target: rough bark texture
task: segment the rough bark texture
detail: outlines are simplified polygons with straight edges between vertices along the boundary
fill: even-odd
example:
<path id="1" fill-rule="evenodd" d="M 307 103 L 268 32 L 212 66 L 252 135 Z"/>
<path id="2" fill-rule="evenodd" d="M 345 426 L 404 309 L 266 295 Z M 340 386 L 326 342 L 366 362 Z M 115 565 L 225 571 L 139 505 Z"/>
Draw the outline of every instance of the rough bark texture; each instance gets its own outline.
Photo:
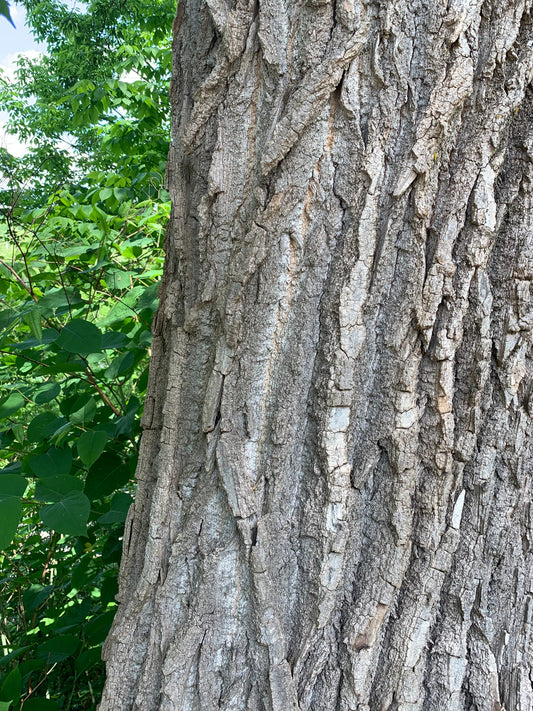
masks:
<path id="1" fill-rule="evenodd" d="M 100 711 L 529 711 L 533 708 L 531 619 L 533 614 L 532 513 L 533 141 L 533 24 L 529 0 L 180 0 L 176 19 L 172 95 L 174 121 L 169 173 L 173 210 L 155 339 L 138 475 L 139 490 L 126 527 L 118 615 L 106 647 L 108 681 Z"/>

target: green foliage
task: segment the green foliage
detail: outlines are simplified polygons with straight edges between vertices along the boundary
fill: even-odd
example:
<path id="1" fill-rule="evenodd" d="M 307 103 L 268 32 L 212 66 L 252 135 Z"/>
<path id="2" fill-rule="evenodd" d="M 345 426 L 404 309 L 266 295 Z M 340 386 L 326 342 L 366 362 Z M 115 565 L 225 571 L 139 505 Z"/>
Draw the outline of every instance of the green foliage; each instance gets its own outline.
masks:
<path id="1" fill-rule="evenodd" d="M 162 240 L 171 207 L 162 183 L 168 144 L 168 89 L 171 24 L 175 8 L 165 0 L 156 0 L 149 7 L 136 0 L 86 2 L 85 12 L 71 11 L 57 0 L 26 0 L 24 4 L 36 35 L 48 42 L 49 53 L 36 61 L 21 61 L 17 78 L 12 85 L 0 77 L 0 98 L 9 112 L 11 129 L 32 146 L 20 160 L 0 149 L 0 407 L 0 642 L 0 711 L 96 709 L 103 682 L 102 645 L 114 616 L 123 526 L 131 503 L 142 407 L 146 388 L 151 324 L 157 305 L 157 283 L 162 271 Z"/>
<path id="2" fill-rule="evenodd" d="M 14 27 L 14 24 L 10 15 L 9 9 L 9 5 L 7 1 L 8 0 L 0 0 L 0 15 L 4 16 Z"/>
<path id="3" fill-rule="evenodd" d="M 6 207 L 23 199 L 25 203 L 43 207 L 47 197 L 59 187 L 72 184 L 73 177 L 92 201 L 112 209 L 131 199 L 158 198 L 166 163 L 170 116 L 168 91 L 171 63 L 170 36 L 175 4 L 168 0 L 156 0 L 148 6 L 138 0 L 126 0 L 111 3 L 107 0 L 85 0 L 85 11 L 71 10 L 57 0 L 24 0 L 29 21 L 38 39 L 48 42 L 49 52 L 38 59 L 19 59 L 16 82 L 10 83 L 0 77 L 0 102 L 9 115 L 8 130 L 31 144 L 28 153 L 19 160 L 0 150 L 0 169 L 10 178 L 0 197 Z"/>

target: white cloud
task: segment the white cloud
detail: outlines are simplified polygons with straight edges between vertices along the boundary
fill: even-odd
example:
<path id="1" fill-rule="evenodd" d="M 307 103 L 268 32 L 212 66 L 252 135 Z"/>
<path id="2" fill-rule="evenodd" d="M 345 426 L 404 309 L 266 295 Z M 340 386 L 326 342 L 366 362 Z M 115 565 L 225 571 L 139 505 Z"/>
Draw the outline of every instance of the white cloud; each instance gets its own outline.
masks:
<path id="1" fill-rule="evenodd" d="M 135 70 L 133 69 L 128 72 L 124 73 L 120 76 L 120 80 L 126 83 L 132 83 L 141 79 L 142 79 L 141 75 Z"/>
<path id="2" fill-rule="evenodd" d="M 18 139 L 18 136 L 7 134 L 5 130 L 5 123 L 0 120 L 0 147 L 7 149 L 10 154 L 16 157 L 21 157 L 28 152 L 28 145 Z"/>
<path id="3" fill-rule="evenodd" d="M 11 5 L 9 11 L 12 18 L 16 26 L 24 24 L 26 18 L 25 16 L 25 12 L 21 6 L 15 5 Z"/>

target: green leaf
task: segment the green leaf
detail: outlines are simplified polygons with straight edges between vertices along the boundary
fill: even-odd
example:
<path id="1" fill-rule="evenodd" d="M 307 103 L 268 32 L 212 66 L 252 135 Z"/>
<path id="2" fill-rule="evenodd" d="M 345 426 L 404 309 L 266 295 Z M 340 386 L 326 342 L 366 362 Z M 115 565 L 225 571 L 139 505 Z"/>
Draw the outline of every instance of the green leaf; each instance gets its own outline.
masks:
<path id="1" fill-rule="evenodd" d="M 109 288 L 115 290 L 121 290 L 128 289 L 131 285 L 131 278 L 136 276 L 135 272 L 128 271 L 124 271 L 114 270 L 116 271 L 111 271 L 106 274 L 105 280 Z"/>
<path id="2" fill-rule="evenodd" d="M 22 342 L 13 344 L 11 347 L 15 350 L 21 351 L 43 345 L 47 345 L 56 341 L 60 333 L 55 329 L 45 329 L 42 333 L 40 340 L 34 337 L 26 339 Z"/>
<path id="3" fill-rule="evenodd" d="M 12 310 L 8 309 L 3 309 L 5 310 L 0 310 L 0 331 L 8 328 L 19 318 L 19 314 L 14 314 Z M 9 271 L 8 273 L 9 277 L 10 275 Z M 3 270 L 4 268 L 0 266 Z"/>
<path id="4" fill-rule="evenodd" d="M 84 630 L 85 636 L 89 644 L 93 645 L 103 642 L 107 636 L 117 610 L 110 610 L 91 619 L 86 625 Z"/>
<path id="5" fill-rule="evenodd" d="M 117 492 L 113 497 L 111 502 L 109 511 L 104 514 L 98 519 L 98 523 L 105 525 L 107 524 L 120 523 L 125 522 L 129 508 L 133 502 L 132 497 L 125 493 L 121 492 Z"/>
<path id="6" fill-rule="evenodd" d="M 118 201 L 122 202 L 128 199 L 130 195 L 130 191 L 126 189 L 120 188 L 114 188 L 114 195 Z"/>
<path id="7" fill-rule="evenodd" d="M 109 331 L 104 333 L 102 337 L 102 350 L 107 349 L 112 349 L 121 348 L 125 346 L 129 341 L 128 337 L 123 333 L 115 331 Z"/>
<path id="8" fill-rule="evenodd" d="M 6 418 L 18 411 L 25 403 L 24 398 L 20 394 L 15 392 L 4 398 L 0 403 L 0 419 Z"/>
<path id="9" fill-rule="evenodd" d="M 27 480 L 23 477 L 13 474 L 5 474 L 0 476 L 0 549 L 3 549 L 10 545 L 16 532 L 22 513 L 22 506 L 20 498 L 25 492 L 27 485 Z"/>
<path id="10" fill-rule="evenodd" d="M 86 394 L 77 399 L 70 411 L 69 416 L 69 420 L 74 424 L 84 425 L 92 421 L 96 412 L 96 404 L 95 399 Z"/>
<path id="11" fill-rule="evenodd" d="M 22 687 L 22 679 L 19 667 L 15 667 L 6 677 L 0 690 L 0 702 L 7 702 L 9 701 L 16 705 L 21 695 Z"/>
<path id="12" fill-rule="evenodd" d="M 69 352 L 85 354 L 100 351 L 102 344 L 102 335 L 100 329 L 95 325 L 83 319 L 74 319 L 64 326 L 56 343 L 65 350 Z"/>
<path id="13" fill-rule="evenodd" d="M 24 593 L 22 597 L 23 606 L 26 613 L 31 613 L 41 605 L 42 603 L 46 601 L 54 589 L 53 585 L 44 586 L 40 584 L 32 584 Z"/>
<path id="14" fill-rule="evenodd" d="M 40 311 L 36 309 L 32 309 L 29 313 L 25 314 L 23 318 L 25 323 L 29 326 L 31 332 L 35 339 L 40 343 L 42 342 L 42 336 L 41 315 Z"/>
<path id="15" fill-rule="evenodd" d="M 100 322 L 101 325 L 105 326 L 114 324 L 123 321 L 128 318 L 133 318 L 135 315 L 135 310 L 126 304 L 121 302 L 117 302 Z"/>
<path id="16" fill-rule="evenodd" d="M 0 549 L 4 549 L 9 546 L 17 530 L 22 514 L 22 505 L 20 499 L 16 497 L 10 497 L 0 500 Z"/>
<path id="17" fill-rule="evenodd" d="M 15 659 L 23 654 L 31 647 L 28 645 L 26 645 L 17 649 L 10 653 L 0 657 L 0 668 L 4 666 L 10 662 L 10 661 Z"/>
<path id="18" fill-rule="evenodd" d="M 0 475 L 2 476 L 6 474 L 18 474 L 22 472 L 22 463 L 19 461 L 15 461 L 0 469 Z"/>
<path id="19" fill-rule="evenodd" d="M 25 434 L 25 429 L 23 423 L 17 423 L 12 426 L 12 431 L 16 441 L 21 444 L 24 442 Z"/>
<path id="20" fill-rule="evenodd" d="M 0 476 L 0 500 L 12 497 L 22 497 L 27 487 L 27 481 L 24 477 L 13 474 L 4 474 Z"/>
<path id="21" fill-rule="evenodd" d="M 121 559 L 122 547 L 122 541 L 123 527 L 113 527 L 110 532 L 107 538 L 102 551 L 102 560 L 107 564 L 119 563 Z"/>
<path id="22" fill-rule="evenodd" d="M 47 375 L 59 373 L 68 373 L 83 372 L 86 370 L 86 366 L 83 362 L 74 360 L 72 361 L 67 361 L 57 362 L 39 370 Z"/>
<path id="23" fill-rule="evenodd" d="M 35 404 L 45 404 L 56 398 L 61 392 L 61 388 L 59 384 L 54 382 L 50 382 L 43 385 L 34 393 L 33 397 Z"/>
<path id="24" fill-rule="evenodd" d="M 107 605 L 109 603 L 113 603 L 116 601 L 116 597 L 118 593 L 118 579 L 116 575 L 112 577 L 107 577 L 102 584 L 100 590 L 101 594 L 100 599 L 103 605 Z"/>
<path id="25" fill-rule="evenodd" d="M 57 254 L 63 257 L 78 256 L 94 251 L 98 250 L 98 245 L 80 245 L 82 244 L 72 247 L 64 248 L 56 251 Z"/>
<path id="26" fill-rule="evenodd" d="M 78 628 L 91 616 L 93 605 L 89 599 L 86 599 L 79 603 L 67 608 L 63 614 L 57 619 L 55 621 L 53 625 L 54 633 L 59 635 L 67 632 L 74 627 Z M 82 580 L 82 587 L 86 587 L 88 580 Z M 74 583 L 72 587 L 76 587 Z"/>
<path id="27" fill-rule="evenodd" d="M 136 411 L 130 411 L 128 414 L 116 420 L 114 437 L 118 437 L 123 435 L 130 436 L 133 430 L 133 426 L 135 421 L 136 415 Z"/>
<path id="28" fill-rule="evenodd" d="M 45 316 L 53 315 L 54 311 L 56 315 L 67 312 L 71 308 L 82 303 L 82 299 L 78 290 L 74 287 L 68 287 L 48 290 L 46 294 L 39 299 L 39 307 Z"/>
<path id="29" fill-rule="evenodd" d="M 33 696 L 26 701 L 25 701 L 23 707 L 24 711 L 59 711 L 59 707 L 57 702 L 49 699 L 36 697 Z"/>
<path id="30" fill-rule="evenodd" d="M 12 428 L 8 428 L 0 431 L 0 449 L 7 449 L 11 445 L 15 438 L 15 436 Z"/>
<path id="31" fill-rule="evenodd" d="M 87 531 L 86 526 L 90 511 L 90 502 L 86 495 L 78 491 L 68 495 L 59 501 L 43 507 L 40 512 L 41 519 L 46 526 L 55 531 L 69 535 L 75 536 L 86 535 Z"/>
<path id="32" fill-rule="evenodd" d="M 44 412 L 33 418 L 28 427 L 27 433 L 28 441 L 35 443 L 40 442 L 52 435 L 67 422 L 65 418 L 58 418 L 53 412 Z"/>
<path id="33" fill-rule="evenodd" d="M 73 567 L 72 572 L 71 580 L 73 588 L 82 588 L 86 583 L 89 578 L 88 569 L 92 562 L 92 556 L 85 556 Z"/>
<path id="34" fill-rule="evenodd" d="M 133 367 L 135 360 L 135 354 L 131 351 L 126 351 L 115 358 L 105 372 L 105 377 L 108 379 L 113 380 Z"/>
<path id="35" fill-rule="evenodd" d="M 70 471 L 72 463 L 72 451 L 67 447 L 63 448 L 51 448 L 44 454 L 34 456 L 29 461 L 29 465 L 33 473 L 40 478 L 52 476 L 67 475 Z"/>
<path id="36" fill-rule="evenodd" d="M 74 476 L 66 475 L 48 477 L 43 481 L 38 481 L 35 487 L 34 497 L 36 501 L 53 502 L 59 502 L 72 493 L 83 490 L 83 482 Z"/>
<path id="37" fill-rule="evenodd" d="M 88 467 L 91 467 L 101 455 L 105 447 L 108 438 L 105 432 L 101 431 L 87 431 L 81 435 L 76 444 L 78 453 L 84 465 Z"/>
<path id="38" fill-rule="evenodd" d="M 79 641 L 76 637 L 69 635 L 61 635 L 48 639 L 37 647 L 36 652 L 37 657 L 46 661 L 48 665 L 60 662 L 75 654 L 79 646 Z M 26 703 L 23 705 L 26 707 Z"/>
<path id="39" fill-rule="evenodd" d="M 10 711 L 11 706 L 12 708 L 12 704 L 11 700 L 9 701 L 0 701 L 0 711 Z"/>
<path id="40" fill-rule="evenodd" d="M 4 16 L 10 23 L 14 28 L 16 26 L 15 25 L 10 15 L 9 9 L 9 5 L 6 0 L 0 0 L 0 15 Z"/>
<path id="41" fill-rule="evenodd" d="M 102 651 L 101 645 L 83 652 L 75 661 L 75 669 L 78 674 L 81 674 L 102 661 L 101 657 Z"/>
<path id="42" fill-rule="evenodd" d="M 104 453 L 90 469 L 87 476 L 85 486 L 85 494 L 92 500 L 99 499 L 112 493 L 128 482 L 130 478 L 130 473 L 128 468 L 116 454 L 110 453 Z"/>
<path id="43" fill-rule="evenodd" d="M 143 293 L 139 299 L 137 305 L 140 310 L 152 307 L 154 304 L 157 305 L 158 297 L 159 283 L 153 284 L 146 288 L 145 288 Z"/>

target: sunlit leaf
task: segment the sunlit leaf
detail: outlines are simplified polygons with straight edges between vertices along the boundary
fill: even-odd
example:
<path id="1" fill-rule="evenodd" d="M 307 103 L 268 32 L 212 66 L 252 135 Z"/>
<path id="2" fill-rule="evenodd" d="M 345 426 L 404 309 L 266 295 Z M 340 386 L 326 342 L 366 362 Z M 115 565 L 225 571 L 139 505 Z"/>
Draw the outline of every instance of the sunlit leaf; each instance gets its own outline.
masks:
<path id="1" fill-rule="evenodd" d="M 42 337 L 41 314 L 39 310 L 35 309 L 24 315 L 24 321 L 29 327 L 32 334 L 37 341 L 41 344 Z"/>
<path id="2" fill-rule="evenodd" d="M 6 418 L 18 411 L 25 403 L 24 398 L 20 394 L 15 392 L 9 395 L 3 399 L 0 403 L 0 419 Z"/>

